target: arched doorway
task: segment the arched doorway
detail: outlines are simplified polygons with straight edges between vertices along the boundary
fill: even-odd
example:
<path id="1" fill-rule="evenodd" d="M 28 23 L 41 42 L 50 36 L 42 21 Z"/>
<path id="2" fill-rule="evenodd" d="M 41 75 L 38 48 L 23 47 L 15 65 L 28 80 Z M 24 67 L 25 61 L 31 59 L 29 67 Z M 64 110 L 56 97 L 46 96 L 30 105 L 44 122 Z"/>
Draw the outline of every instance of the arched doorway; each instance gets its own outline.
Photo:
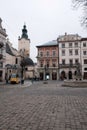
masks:
<path id="1" fill-rule="evenodd" d="M 48 73 L 46 73 L 46 80 L 49 80 L 50 78 L 50 74 Z"/>
<path id="2" fill-rule="evenodd" d="M 44 73 L 40 73 L 40 80 L 43 80 L 44 75 L 42 74 Z"/>
<path id="3" fill-rule="evenodd" d="M 68 75 L 69 79 L 72 79 L 72 71 L 69 71 Z"/>
<path id="4" fill-rule="evenodd" d="M 60 77 L 61 81 L 62 80 L 66 79 L 66 75 L 65 71 L 62 71 Z"/>
<path id="5" fill-rule="evenodd" d="M 57 74 L 58 73 L 54 72 L 52 74 L 52 80 L 57 80 Z"/>
<path id="6" fill-rule="evenodd" d="M 3 73 L 0 69 L 0 81 L 2 81 L 2 73 Z"/>
<path id="7" fill-rule="evenodd" d="M 74 73 L 75 77 L 77 75 L 77 71 L 75 71 Z"/>

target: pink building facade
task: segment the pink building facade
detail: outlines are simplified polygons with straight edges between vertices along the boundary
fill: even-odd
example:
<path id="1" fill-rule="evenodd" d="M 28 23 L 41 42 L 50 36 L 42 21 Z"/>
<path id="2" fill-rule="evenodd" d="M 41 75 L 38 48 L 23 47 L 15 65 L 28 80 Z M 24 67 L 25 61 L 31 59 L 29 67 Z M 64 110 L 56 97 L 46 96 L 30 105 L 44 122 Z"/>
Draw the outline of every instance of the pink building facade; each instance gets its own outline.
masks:
<path id="1" fill-rule="evenodd" d="M 54 40 L 52 41 L 47 43 L 39 46 L 37 46 L 38 55 L 37 56 L 37 61 L 39 76 L 40 80 L 47 80 L 47 79 L 51 80 L 55 80 L 59 79 L 58 72 L 58 57 L 59 59 L 58 54 L 58 45 L 56 40 Z"/>

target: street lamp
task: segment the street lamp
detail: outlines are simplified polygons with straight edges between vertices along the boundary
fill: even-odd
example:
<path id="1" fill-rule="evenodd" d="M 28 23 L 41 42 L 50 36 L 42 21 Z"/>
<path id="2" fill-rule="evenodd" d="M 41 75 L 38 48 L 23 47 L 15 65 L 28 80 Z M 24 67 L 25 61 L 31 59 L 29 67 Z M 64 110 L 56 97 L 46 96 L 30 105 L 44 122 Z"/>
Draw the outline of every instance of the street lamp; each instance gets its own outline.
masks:
<path id="1" fill-rule="evenodd" d="M 25 62 L 24 57 L 21 61 L 20 65 L 21 67 L 21 84 L 24 84 L 24 76 L 23 75 L 25 67 Z"/>
<path id="2" fill-rule="evenodd" d="M 44 78 L 46 82 L 46 74 L 47 66 L 45 64 L 44 69 Z"/>

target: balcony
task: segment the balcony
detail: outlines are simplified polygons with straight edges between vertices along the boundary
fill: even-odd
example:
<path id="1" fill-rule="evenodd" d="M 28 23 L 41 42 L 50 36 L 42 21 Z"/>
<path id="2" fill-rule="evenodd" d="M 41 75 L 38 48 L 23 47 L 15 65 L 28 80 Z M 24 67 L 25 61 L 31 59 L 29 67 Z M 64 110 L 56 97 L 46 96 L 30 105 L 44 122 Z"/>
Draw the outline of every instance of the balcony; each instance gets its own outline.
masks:
<path id="1" fill-rule="evenodd" d="M 78 65 L 75 64 L 59 64 L 59 68 L 74 68 Z"/>
<path id="2" fill-rule="evenodd" d="M 3 42 L 0 42 L 0 47 L 1 49 L 4 45 Z"/>
<path id="3" fill-rule="evenodd" d="M 58 58 L 58 55 L 53 56 L 55 55 L 48 55 L 50 56 L 45 55 L 41 56 L 39 55 L 35 58 Z"/>
<path id="4" fill-rule="evenodd" d="M 49 69 L 58 69 L 58 66 L 52 67 L 54 66 L 50 66 L 46 68 Z M 39 66 L 38 65 L 38 69 L 40 69 L 44 70 L 44 65 L 43 67 Z"/>

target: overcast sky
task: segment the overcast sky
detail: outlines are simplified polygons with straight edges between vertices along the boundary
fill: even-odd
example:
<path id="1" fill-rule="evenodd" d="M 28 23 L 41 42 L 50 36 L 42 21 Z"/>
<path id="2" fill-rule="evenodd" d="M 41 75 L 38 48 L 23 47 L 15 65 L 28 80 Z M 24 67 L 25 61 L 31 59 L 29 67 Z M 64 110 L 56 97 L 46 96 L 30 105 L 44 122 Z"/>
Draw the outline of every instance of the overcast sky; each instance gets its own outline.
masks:
<path id="1" fill-rule="evenodd" d="M 26 23 L 27 28 L 28 32 L 28 35 L 31 41 L 30 46 L 30 57 L 34 60 L 32 61 L 36 61 L 37 50 L 35 46 L 40 45 L 52 40 L 56 40 L 59 35 L 64 35 L 66 31 L 69 34 L 77 34 L 77 32 L 80 36 L 85 37 L 87 36 L 87 30 L 82 27 L 81 26 L 80 22 L 82 14 L 82 12 L 79 8 L 79 10 L 74 10 L 72 6 L 72 0 L 0 0 L 0 17 L 2 18 L 3 22 L 2 24 L 4 28 L 5 28 L 8 35 L 9 40 L 12 42 L 14 48 L 15 47 L 17 50 L 18 46 L 18 36 L 21 36 L 24 23 Z"/>

